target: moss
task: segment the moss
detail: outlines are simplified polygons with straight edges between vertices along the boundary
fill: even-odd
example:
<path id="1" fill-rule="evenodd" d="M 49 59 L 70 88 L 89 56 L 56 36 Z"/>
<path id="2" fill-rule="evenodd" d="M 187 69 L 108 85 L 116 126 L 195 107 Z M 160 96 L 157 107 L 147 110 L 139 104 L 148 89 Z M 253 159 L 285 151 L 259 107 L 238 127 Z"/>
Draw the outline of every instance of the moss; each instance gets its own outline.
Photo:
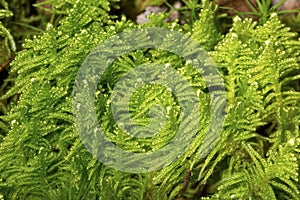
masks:
<path id="1" fill-rule="evenodd" d="M 12 63 L 11 73 L 17 74 L 13 86 L 0 99 L 7 99 L 19 95 L 17 103 L 11 105 L 11 109 L 1 117 L 0 126 L 3 130 L 0 139 L 0 194 L 6 199 L 182 199 L 297 199 L 299 195 L 299 125 L 300 117 L 299 86 L 300 42 L 298 36 L 280 21 L 276 13 L 270 14 L 264 23 L 259 25 L 250 19 L 241 20 L 238 16 L 234 18 L 234 22 L 228 33 L 222 34 L 218 29 L 218 22 L 215 5 L 207 1 L 202 1 L 200 15 L 188 24 L 182 26 L 176 22 L 165 22 L 169 14 L 150 15 L 150 22 L 138 25 L 123 17 L 112 16 L 109 12 L 114 2 L 104 0 L 98 1 L 89 0 L 83 1 L 50 1 L 63 16 L 55 23 L 48 23 L 43 31 L 32 39 L 28 39 Z M 155 151 L 168 143 L 174 136 L 179 124 L 185 123 L 187 128 L 197 126 L 196 135 L 183 153 L 169 165 L 155 171 L 140 173 L 132 173 L 119 171 L 100 162 L 90 154 L 79 135 L 74 123 L 73 90 L 75 82 L 79 70 L 89 53 L 99 53 L 98 44 L 118 33 L 149 27 L 166 28 L 193 38 L 205 48 L 217 67 L 224 81 L 227 105 L 225 110 L 223 101 L 215 101 L 217 110 L 226 112 L 223 128 L 217 141 L 213 135 L 205 141 L 206 131 L 217 127 L 210 127 L 212 111 L 209 92 L 221 93 L 221 83 L 209 73 L 204 77 L 196 71 L 192 60 L 188 60 L 162 49 L 139 49 L 118 57 L 104 72 L 97 87 L 96 96 L 93 101 L 87 97 L 81 96 L 87 103 L 95 103 L 97 118 L 108 139 L 129 152 L 148 152 Z M 118 83 L 127 72 L 135 69 L 142 64 L 150 64 L 154 62 L 169 66 L 183 76 L 198 95 L 200 115 L 198 121 L 181 121 L 179 99 L 168 88 L 150 84 L 135 91 L 129 100 L 130 114 L 134 122 L 142 126 L 151 125 L 150 115 L 168 114 L 166 124 L 154 138 L 133 138 L 115 122 L 110 104 L 116 87 L 127 87 Z M 192 42 L 180 48 L 185 55 L 194 55 L 196 48 Z M 135 39 L 137 45 L 151 44 L 148 38 L 138 34 Z M 167 44 L 174 44 L 170 35 L 159 35 L 162 41 L 171 41 Z M 113 44 L 108 52 L 120 48 L 120 53 L 124 50 L 121 44 Z M 191 95 L 186 89 L 181 92 L 183 98 L 191 99 Z M 130 160 L 123 158 L 126 165 L 142 160 Z M 81 123 L 87 127 L 93 124 L 89 119 Z M 120 118 L 126 118 L 125 111 L 121 110 Z M 118 104 L 121 109 L 127 102 Z M 204 66 L 208 67 L 213 63 L 207 62 Z M 156 70 L 148 76 L 156 76 Z M 163 109 L 157 108 L 156 104 L 161 104 Z M 211 147 L 209 141 L 216 145 Z M 155 159 L 152 164 L 157 164 Z M 170 74 L 164 75 L 170 78 Z"/>

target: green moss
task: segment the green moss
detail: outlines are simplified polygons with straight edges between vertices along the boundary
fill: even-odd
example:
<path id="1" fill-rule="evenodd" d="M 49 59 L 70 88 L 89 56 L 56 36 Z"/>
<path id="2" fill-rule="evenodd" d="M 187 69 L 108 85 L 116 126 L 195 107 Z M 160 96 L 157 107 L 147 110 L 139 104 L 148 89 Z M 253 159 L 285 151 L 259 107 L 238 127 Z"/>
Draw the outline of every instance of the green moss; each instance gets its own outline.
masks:
<path id="1" fill-rule="evenodd" d="M 299 87 L 300 42 L 296 35 L 281 23 L 276 14 L 271 14 L 261 26 L 248 19 L 244 20 L 234 17 L 234 23 L 228 34 L 222 35 L 217 30 L 214 4 L 203 1 L 199 18 L 185 30 L 177 22 L 164 23 L 165 15 L 151 16 L 152 21 L 143 25 L 137 25 L 123 17 L 119 20 L 109 14 L 110 2 L 105 0 L 97 1 L 77 1 L 69 0 L 61 8 L 64 16 L 54 25 L 48 24 L 46 30 L 31 40 L 26 41 L 22 50 L 13 62 L 11 72 L 17 74 L 15 85 L 0 99 L 6 99 L 16 94 L 20 94 L 19 100 L 5 116 L 1 116 L 1 125 L 5 130 L 5 136 L 0 141 L 0 193 L 7 199 L 177 199 L 297 199 L 299 195 L 299 146 L 300 96 Z M 141 64 L 154 62 L 167 63 L 184 76 L 190 85 L 200 93 L 201 115 L 196 136 L 185 152 L 178 159 L 168 166 L 158 171 L 136 174 L 118 171 L 102 164 L 90 154 L 82 143 L 74 124 L 72 100 L 74 82 L 79 68 L 88 54 L 101 42 L 118 33 L 135 28 L 150 27 L 154 26 L 169 28 L 192 36 L 208 50 L 223 77 L 226 89 L 227 104 L 224 128 L 216 145 L 206 157 L 201 157 L 203 135 L 208 129 L 210 108 L 209 93 L 203 80 L 184 59 L 169 52 L 156 49 L 140 50 L 124 55 L 116 60 L 104 74 L 99 85 L 96 99 L 97 115 L 102 127 L 106 132 L 106 136 L 120 146 L 134 152 L 156 150 L 170 141 L 176 129 L 176 124 L 180 123 L 178 102 L 166 89 L 151 85 L 141 88 L 131 98 L 131 115 L 137 124 L 148 124 L 148 107 L 162 101 L 163 107 L 172 102 L 170 122 L 154 140 L 129 138 L 116 124 L 110 110 L 110 102 L 115 84 L 125 73 Z M 186 46 L 187 54 L 194 50 Z"/>

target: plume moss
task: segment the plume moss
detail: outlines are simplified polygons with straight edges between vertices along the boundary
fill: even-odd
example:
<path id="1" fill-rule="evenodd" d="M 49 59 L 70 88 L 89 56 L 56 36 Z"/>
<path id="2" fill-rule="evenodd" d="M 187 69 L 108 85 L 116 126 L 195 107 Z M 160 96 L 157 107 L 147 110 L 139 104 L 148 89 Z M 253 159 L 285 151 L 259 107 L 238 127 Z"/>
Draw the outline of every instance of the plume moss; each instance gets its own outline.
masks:
<path id="1" fill-rule="evenodd" d="M 61 10 L 64 16 L 57 25 L 48 24 L 46 30 L 33 39 L 26 41 L 23 49 L 12 63 L 11 73 L 17 73 L 14 86 L 0 99 L 6 99 L 16 94 L 20 95 L 19 100 L 5 116 L 1 116 L 1 126 L 5 131 L 0 146 L 0 194 L 7 199 L 172 199 L 297 199 L 299 195 L 299 150 L 300 94 L 299 90 L 300 68 L 300 41 L 298 36 L 282 24 L 276 14 L 271 14 L 263 25 L 258 25 L 250 19 L 242 20 L 236 16 L 232 27 L 226 35 L 222 35 L 217 29 L 216 7 L 207 1 L 201 2 L 202 10 L 197 20 L 185 30 L 176 22 L 164 23 L 167 14 L 152 15 L 149 23 L 137 25 L 123 17 L 118 20 L 109 14 L 110 2 L 105 0 L 95 1 L 79 1 L 69 0 Z M 101 42 L 111 36 L 126 30 L 152 26 L 169 28 L 192 36 L 208 50 L 225 81 L 227 100 L 225 124 L 218 143 L 205 158 L 200 158 L 201 142 L 208 127 L 209 120 L 206 116 L 209 111 L 208 107 L 203 108 L 197 136 L 183 155 L 170 165 L 158 171 L 138 174 L 125 173 L 105 166 L 91 156 L 82 143 L 75 129 L 72 111 L 72 94 L 75 77 L 80 66 L 87 55 Z M 125 73 L 136 66 L 153 61 L 170 64 L 184 76 L 194 88 L 201 92 L 200 103 L 207 104 L 209 94 L 202 79 L 196 76 L 190 65 L 181 58 L 168 52 L 154 49 L 149 51 L 136 51 L 118 58 L 110 67 L 111 71 L 104 74 L 96 101 L 98 118 L 110 138 L 129 150 L 136 152 L 137 144 L 146 149 L 156 149 L 168 142 L 172 136 L 172 127 L 164 130 L 154 144 L 146 140 L 129 141 L 115 125 L 108 106 L 111 96 L 111 86 Z M 146 117 L 142 110 L 144 103 L 163 98 L 166 103 L 174 100 L 167 91 L 155 86 L 147 86 L 150 88 L 142 88 L 143 98 L 135 97 L 131 107 L 133 116 L 144 116 L 144 118 L 136 118 L 136 122 L 143 124 Z M 172 123 L 178 123 L 176 115 L 177 109 L 175 100 Z"/>

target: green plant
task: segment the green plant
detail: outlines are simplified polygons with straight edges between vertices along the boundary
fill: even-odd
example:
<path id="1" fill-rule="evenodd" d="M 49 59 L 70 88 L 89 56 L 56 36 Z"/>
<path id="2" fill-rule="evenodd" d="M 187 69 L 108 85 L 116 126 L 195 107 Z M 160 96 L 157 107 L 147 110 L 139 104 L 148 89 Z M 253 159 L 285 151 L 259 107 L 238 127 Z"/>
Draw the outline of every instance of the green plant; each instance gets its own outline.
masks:
<path id="1" fill-rule="evenodd" d="M 16 74 L 12 73 L 8 74 L 10 70 L 10 63 L 14 58 L 16 53 L 22 49 L 22 45 L 26 39 L 33 38 L 35 34 L 39 34 L 45 29 L 46 21 L 51 21 L 54 25 L 58 20 L 62 13 L 61 11 L 62 5 L 66 5 L 55 0 L 55 6 L 50 9 L 47 9 L 47 13 L 43 11 L 44 5 L 45 7 L 48 1 L 44 1 L 39 5 L 33 5 L 34 2 L 29 0 L 13 0 L 8 2 L 4 1 L 0 1 L 0 30 L 0 41 L 1 45 L 0 50 L 0 96 L 2 96 L 12 87 Z M 9 98 L 0 101 L 0 115 L 6 114 L 10 109 L 10 104 L 16 103 L 18 99 L 18 95 L 17 94 Z M 2 137 L 4 126 L 0 124 L 1 128 L 0 133 Z"/>
<path id="2" fill-rule="evenodd" d="M 8 5 L 4 0 L 2 0 L 0 3 L 0 27 L 0 46 L 1 44 L 0 53 L 1 53 L 0 62 L 1 64 L 5 62 L 11 55 L 12 57 L 12 52 L 16 51 L 16 45 L 14 40 L 10 32 L 5 26 L 6 24 L 1 21 L 4 20 L 6 18 L 12 17 L 13 13 L 9 10 Z M 0 66 L 0 71 L 2 70 Z"/>
<path id="3" fill-rule="evenodd" d="M 68 0 L 63 8 L 64 16 L 56 26 L 48 24 L 46 30 L 34 39 L 28 40 L 13 62 L 11 72 L 18 74 L 14 86 L 0 99 L 5 99 L 19 92 L 20 97 L 18 102 L 7 115 L 1 117 L 1 123 L 5 130 L 5 136 L 0 144 L 0 193 L 7 199 L 177 199 L 297 199 L 299 195 L 299 166 L 300 78 L 300 39 L 282 24 L 275 13 L 271 14 L 261 26 L 249 19 L 243 20 L 234 17 L 234 23 L 228 34 L 221 36 L 216 27 L 216 18 L 212 16 L 216 10 L 214 4 L 207 1 L 201 2 L 202 9 L 198 20 L 190 24 L 188 29 L 183 29 L 177 22 L 163 23 L 168 14 L 150 15 L 151 22 L 139 26 L 124 17 L 118 20 L 109 14 L 110 4 L 107 0 L 95 1 L 91 0 L 79 1 Z M 101 80 L 96 98 L 97 116 L 108 137 L 123 148 L 134 152 L 155 150 L 166 144 L 174 134 L 180 109 L 171 94 L 163 88 L 152 85 L 137 90 L 144 95 L 133 94 L 132 113 L 136 123 L 149 124 L 146 105 L 154 105 L 161 100 L 163 105 L 172 104 L 169 127 L 165 129 L 152 141 L 127 137 L 116 125 L 111 114 L 109 104 L 113 88 L 118 80 L 129 70 L 143 63 L 168 63 L 185 77 L 192 87 L 199 92 L 201 117 L 198 134 L 185 153 L 169 166 L 154 172 L 135 174 L 118 171 L 102 164 L 91 156 L 82 143 L 75 128 L 72 110 L 72 94 L 75 78 L 79 68 L 86 56 L 100 43 L 116 33 L 136 28 L 157 26 L 169 28 L 191 36 L 206 48 L 220 70 L 226 86 L 227 104 L 224 128 L 217 144 L 205 158 L 200 157 L 202 153 L 201 144 L 203 135 L 208 129 L 210 109 L 208 92 L 205 82 L 187 61 L 169 52 L 155 49 L 140 50 L 124 55 L 116 60 L 104 74 Z M 186 53 L 193 53 L 193 49 L 186 48 Z"/>
<path id="4" fill-rule="evenodd" d="M 3 79 L 7 76 L 6 71 L 6 69 L 13 57 L 16 50 L 16 46 L 15 41 L 8 28 L 7 27 L 7 18 L 11 18 L 13 14 L 10 10 L 9 11 L 8 4 L 4 1 L 0 1 L 0 95 L 2 96 L 5 92 L 5 90 L 7 83 L 4 83 Z M 0 101 L 0 115 L 7 112 L 6 105 L 4 102 Z M 3 130 L 2 132 L 1 128 L 5 128 L 0 121 L 0 140 L 1 142 L 2 138 L 2 136 Z"/>
<path id="5" fill-rule="evenodd" d="M 281 21 L 283 21 L 287 26 L 291 27 L 293 31 L 299 32 L 299 18 L 300 14 L 299 13 L 300 9 L 296 7 L 298 2 L 293 2 L 293 0 L 280 0 L 276 1 L 268 0 L 248 0 L 244 1 L 238 0 L 234 1 L 224 0 L 215 0 L 221 5 L 221 12 L 219 16 L 222 20 L 221 24 L 223 32 L 226 32 L 232 25 L 232 16 L 228 16 L 228 13 L 232 15 L 234 14 L 239 16 L 244 19 L 249 17 L 257 20 L 260 25 L 265 23 L 272 13 L 276 12 L 278 15 Z M 283 5 L 288 1 L 288 7 Z"/>
<path id="6" fill-rule="evenodd" d="M 285 2 L 287 0 L 282 0 L 277 3 L 273 5 L 272 4 L 272 0 L 262 0 L 264 1 L 257 0 L 255 1 L 257 6 L 256 8 L 249 0 L 246 0 L 247 4 L 251 7 L 252 12 L 240 12 L 239 14 L 245 15 L 249 14 L 253 16 L 255 16 L 259 18 L 260 23 L 265 23 L 267 19 L 270 15 L 271 13 L 275 12 L 278 14 L 296 13 L 299 12 L 299 8 L 298 10 L 278 10 Z"/>

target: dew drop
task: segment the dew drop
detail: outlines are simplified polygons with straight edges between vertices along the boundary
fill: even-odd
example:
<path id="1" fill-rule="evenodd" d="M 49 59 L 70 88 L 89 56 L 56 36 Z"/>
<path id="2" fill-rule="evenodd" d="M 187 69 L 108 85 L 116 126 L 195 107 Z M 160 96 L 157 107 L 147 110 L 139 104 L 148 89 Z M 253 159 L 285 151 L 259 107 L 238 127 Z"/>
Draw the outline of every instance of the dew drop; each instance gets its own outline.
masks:
<path id="1" fill-rule="evenodd" d="M 17 121 L 15 119 L 11 121 L 11 124 L 14 125 Z"/>
<path id="2" fill-rule="evenodd" d="M 192 60 L 188 60 L 187 59 L 186 64 L 192 64 Z"/>
<path id="3" fill-rule="evenodd" d="M 294 146 L 295 142 L 295 139 L 293 138 L 291 138 L 288 142 L 289 145 Z"/>
<path id="4" fill-rule="evenodd" d="M 241 21 L 240 17 L 237 16 L 233 18 L 233 21 L 236 22 Z"/>
<path id="5" fill-rule="evenodd" d="M 201 92 L 201 90 L 199 88 L 197 91 L 197 97 L 199 97 Z"/>
<path id="6" fill-rule="evenodd" d="M 232 33 L 232 37 L 237 37 L 239 36 L 235 33 Z"/>
<path id="7" fill-rule="evenodd" d="M 169 112 L 171 110 L 171 106 L 168 106 L 167 108 L 167 112 Z"/>

